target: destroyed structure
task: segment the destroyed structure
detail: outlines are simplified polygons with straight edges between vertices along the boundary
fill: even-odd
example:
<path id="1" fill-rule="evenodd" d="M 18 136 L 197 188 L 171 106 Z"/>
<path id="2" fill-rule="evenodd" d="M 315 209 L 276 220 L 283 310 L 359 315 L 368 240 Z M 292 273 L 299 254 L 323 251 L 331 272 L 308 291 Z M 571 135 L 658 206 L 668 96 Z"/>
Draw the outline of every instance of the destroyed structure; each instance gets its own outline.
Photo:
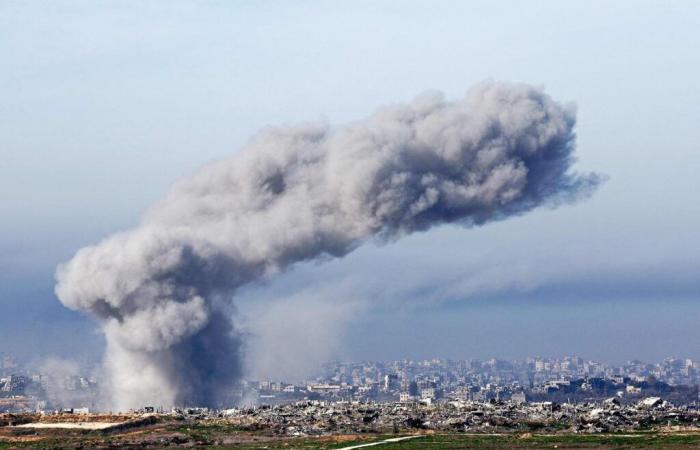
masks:
<path id="1" fill-rule="evenodd" d="M 650 397 L 633 404 L 624 405 L 615 397 L 601 402 L 580 404 L 544 402 L 531 403 L 454 401 L 430 405 L 419 403 L 379 403 L 304 401 L 291 404 L 222 410 L 211 410 L 204 408 L 175 408 L 171 411 L 163 412 L 148 408 L 121 415 L 89 414 L 85 411 L 66 411 L 49 414 L 0 414 L 0 427 L 44 428 L 125 429 L 157 423 L 180 423 L 184 426 L 206 425 L 225 425 L 237 430 L 264 434 L 268 436 L 324 436 L 338 434 L 364 434 L 452 432 L 481 433 L 596 433 L 629 432 L 644 430 L 699 430 L 700 411 L 694 406 L 675 406 L 657 397 Z"/>
<path id="2" fill-rule="evenodd" d="M 267 430 L 275 433 L 293 435 L 318 435 L 328 433 L 365 433 L 414 430 L 454 431 L 458 432 L 531 431 L 549 432 L 562 430 L 585 433 L 628 431 L 670 426 L 697 427 L 700 413 L 695 407 L 677 407 L 656 397 L 650 397 L 629 405 L 623 405 L 615 397 L 599 403 L 569 404 L 560 404 L 549 402 L 530 403 L 453 401 L 442 404 L 428 405 L 419 403 L 403 404 L 398 403 L 298 402 L 293 404 L 229 410 L 213 414 L 244 429 L 253 430 Z"/>

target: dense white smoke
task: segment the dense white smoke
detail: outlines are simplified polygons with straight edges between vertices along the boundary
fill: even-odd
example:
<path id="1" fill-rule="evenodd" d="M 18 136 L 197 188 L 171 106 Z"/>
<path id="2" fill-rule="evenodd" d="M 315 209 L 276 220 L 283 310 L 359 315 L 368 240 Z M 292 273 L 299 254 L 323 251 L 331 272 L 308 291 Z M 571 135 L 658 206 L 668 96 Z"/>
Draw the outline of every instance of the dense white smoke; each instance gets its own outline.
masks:
<path id="1" fill-rule="evenodd" d="M 524 85 L 486 83 L 473 87 L 461 101 L 449 102 L 436 93 L 422 95 L 409 104 L 382 108 L 370 118 L 337 128 L 317 124 L 265 129 L 243 150 L 229 158 L 206 166 L 193 176 L 176 184 L 163 201 L 152 207 L 138 228 L 111 236 L 95 246 L 83 248 L 57 271 L 57 295 L 67 307 L 87 312 L 101 321 L 108 343 L 106 364 L 110 374 L 114 406 L 120 409 L 148 404 L 164 405 L 183 404 L 215 405 L 220 395 L 240 373 L 240 343 L 231 323 L 230 300 L 236 288 L 308 259 L 343 256 L 370 238 L 390 239 L 445 223 L 477 225 L 523 213 L 540 205 L 573 200 L 592 191 L 599 181 L 597 174 L 572 174 L 575 110 L 554 102 L 540 89 Z"/>

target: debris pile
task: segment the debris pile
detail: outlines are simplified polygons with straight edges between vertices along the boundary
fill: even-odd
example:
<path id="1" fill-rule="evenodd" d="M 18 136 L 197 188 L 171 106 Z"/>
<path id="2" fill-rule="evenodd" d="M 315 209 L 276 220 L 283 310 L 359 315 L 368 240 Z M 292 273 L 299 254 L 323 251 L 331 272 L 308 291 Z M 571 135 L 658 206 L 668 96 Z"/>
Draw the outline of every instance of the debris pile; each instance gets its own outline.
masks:
<path id="1" fill-rule="evenodd" d="M 601 402 L 559 404 L 552 402 L 524 403 L 509 401 L 478 402 L 461 400 L 428 404 L 424 403 L 390 403 L 308 400 L 282 405 L 270 405 L 238 409 L 215 410 L 204 408 L 192 408 L 174 409 L 169 412 L 155 412 L 152 407 L 126 414 L 4 414 L 0 415 L 0 427 L 14 427 L 29 423 L 54 424 L 66 424 L 88 422 L 118 422 L 120 430 L 152 425 L 156 423 L 181 423 L 183 427 L 203 425 L 223 425 L 240 430 L 256 432 L 269 436 L 323 436 L 327 435 L 423 431 L 485 433 L 553 433 L 563 431 L 578 433 L 604 433 L 679 427 L 700 430 L 700 410 L 697 405 L 676 406 L 657 397 L 648 397 L 636 403 L 622 404 L 618 398 L 611 398 Z"/>
<path id="2" fill-rule="evenodd" d="M 265 430 L 272 433 L 296 436 L 336 433 L 364 433 L 419 429 L 441 431 L 491 432 L 496 431 L 553 431 L 566 430 L 582 433 L 629 431 L 663 426 L 697 427 L 700 413 L 696 408 L 687 406 L 677 407 L 658 398 L 647 398 L 635 404 L 623 405 L 615 398 L 599 403 L 569 404 L 558 404 L 550 402 L 520 404 L 513 402 L 483 402 L 461 401 L 430 405 L 420 404 L 335 402 L 305 401 L 292 404 L 230 410 L 216 413 L 219 420 L 247 430 Z"/>

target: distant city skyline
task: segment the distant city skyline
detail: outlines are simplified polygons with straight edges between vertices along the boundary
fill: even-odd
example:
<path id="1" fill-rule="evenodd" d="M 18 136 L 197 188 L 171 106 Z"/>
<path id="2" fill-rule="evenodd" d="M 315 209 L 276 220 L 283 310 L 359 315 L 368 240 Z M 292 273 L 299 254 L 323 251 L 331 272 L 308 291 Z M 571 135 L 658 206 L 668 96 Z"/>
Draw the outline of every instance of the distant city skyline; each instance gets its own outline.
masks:
<path id="1" fill-rule="evenodd" d="M 332 361 L 325 363 L 318 373 L 303 380 L 245 377 L 230 387 L 213 406 L 223 408 L 269 404 L 292 404 L 299 401 L 349 401 L 392 403 L 434 403 L 508 401 L 518 404 L 541 401 L 570 402 L 610 402 L 613 397 L 617 403 L 633 404 L 642 401 L 656 402 L 662 399 L 681 405 L 699 402 L 700 360 L 668 358 L 654 362 L 632 361 L 619 365 L 611 365 L 573 355 L 556 358 L 531 357 L 520 361 L 509 361 L 496 358 L 457 360 L 440 359 L 381 361 Z M 6 355 L 0 355 L 0 413 L 5 408 L 24 408 L 53 409 L 92 410 L 104 408 L 107 378 L 95 367 L 79 367 L 68 361 L 53 360 L 44 362 L 41 366 L 25 366 Z M 151 408 L 161 410 L 163 405 L 143 405 L 135 409 Z"/>

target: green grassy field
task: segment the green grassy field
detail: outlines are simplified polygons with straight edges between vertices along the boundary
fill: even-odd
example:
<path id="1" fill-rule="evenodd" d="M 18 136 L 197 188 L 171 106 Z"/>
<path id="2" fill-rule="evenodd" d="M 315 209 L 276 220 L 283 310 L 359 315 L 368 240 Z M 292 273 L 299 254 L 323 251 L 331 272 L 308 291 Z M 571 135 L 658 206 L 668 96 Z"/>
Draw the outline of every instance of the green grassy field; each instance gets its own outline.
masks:
<path id="1" fill-rule="evenodd" d="M 0 450 L 13 449 L 66 449 L 107 448 L 152 449 L 171 448 L 275 450 L 280 449 L 327 450 L 382 441 L 407 434 L 362 434 L 316 437 L 290 437 L 271 435 L 262 431 L 249 431 L 225 424 L 201 424 L 159 423 L 143 428 L 114 434 L 91 431 L 39 431 L 0 429 Z M 424 434 L 412 439 L 394 443 L 384 443 L 368 448 L 380 450 L 413 449 L 556 449 L 700 449 L 700 430 L 688 432 L 679 431 L 667 432 L 648 431 L 622 434 L 575 434 L 563 432 L 554 434 L 509 433 L 503 434 L 480 434 L 446 433 Z"/>
<path id="2" fill-rule="evenodd" d="M 660 434 L 641 433 L 625 435 L 579 435 L 575 434 L 555 435 L 535 435 L 522 438 L 516 435 L 498 436 L 492 436 L 484 435 L 480 436 L 455 434 L 445 435 L 431 435 L 394 444 L 384 444 L 378 447 L 384 450 L 407 449 L 474 449 L 481 448 L 485 449 L 526 448 L 536 449 L 543 448 L 597 448 L 609 449 L 656 448 L 700 448 L 700 435 Z"/>
<path id="3" fill-rule="evenodd" d="M 386 443 L 368 448 L 385 450 L 454 449 L 617 449 L 683 449 L 700 448 L 700 434 L 687 434 L 673 433 L 667 434 L 651 433 L 616 435 L 612 434 L 590 435 L 564 434 L 560 435 L 535 435 L 522 437 L 517 435 L 483 435 L 443 434 L 427 435 L 396 443 Z M 337 449 L 349 446 L 381 441 L 387 438 L 386 436 L 372 438 L 362 437 L 356 440 L 339 443 L 322 443 L 317 439 L 294 439 L 275 442 L 253 443 L 246 445 L 206 447 L 213 449 L 286 449 Z"/>

